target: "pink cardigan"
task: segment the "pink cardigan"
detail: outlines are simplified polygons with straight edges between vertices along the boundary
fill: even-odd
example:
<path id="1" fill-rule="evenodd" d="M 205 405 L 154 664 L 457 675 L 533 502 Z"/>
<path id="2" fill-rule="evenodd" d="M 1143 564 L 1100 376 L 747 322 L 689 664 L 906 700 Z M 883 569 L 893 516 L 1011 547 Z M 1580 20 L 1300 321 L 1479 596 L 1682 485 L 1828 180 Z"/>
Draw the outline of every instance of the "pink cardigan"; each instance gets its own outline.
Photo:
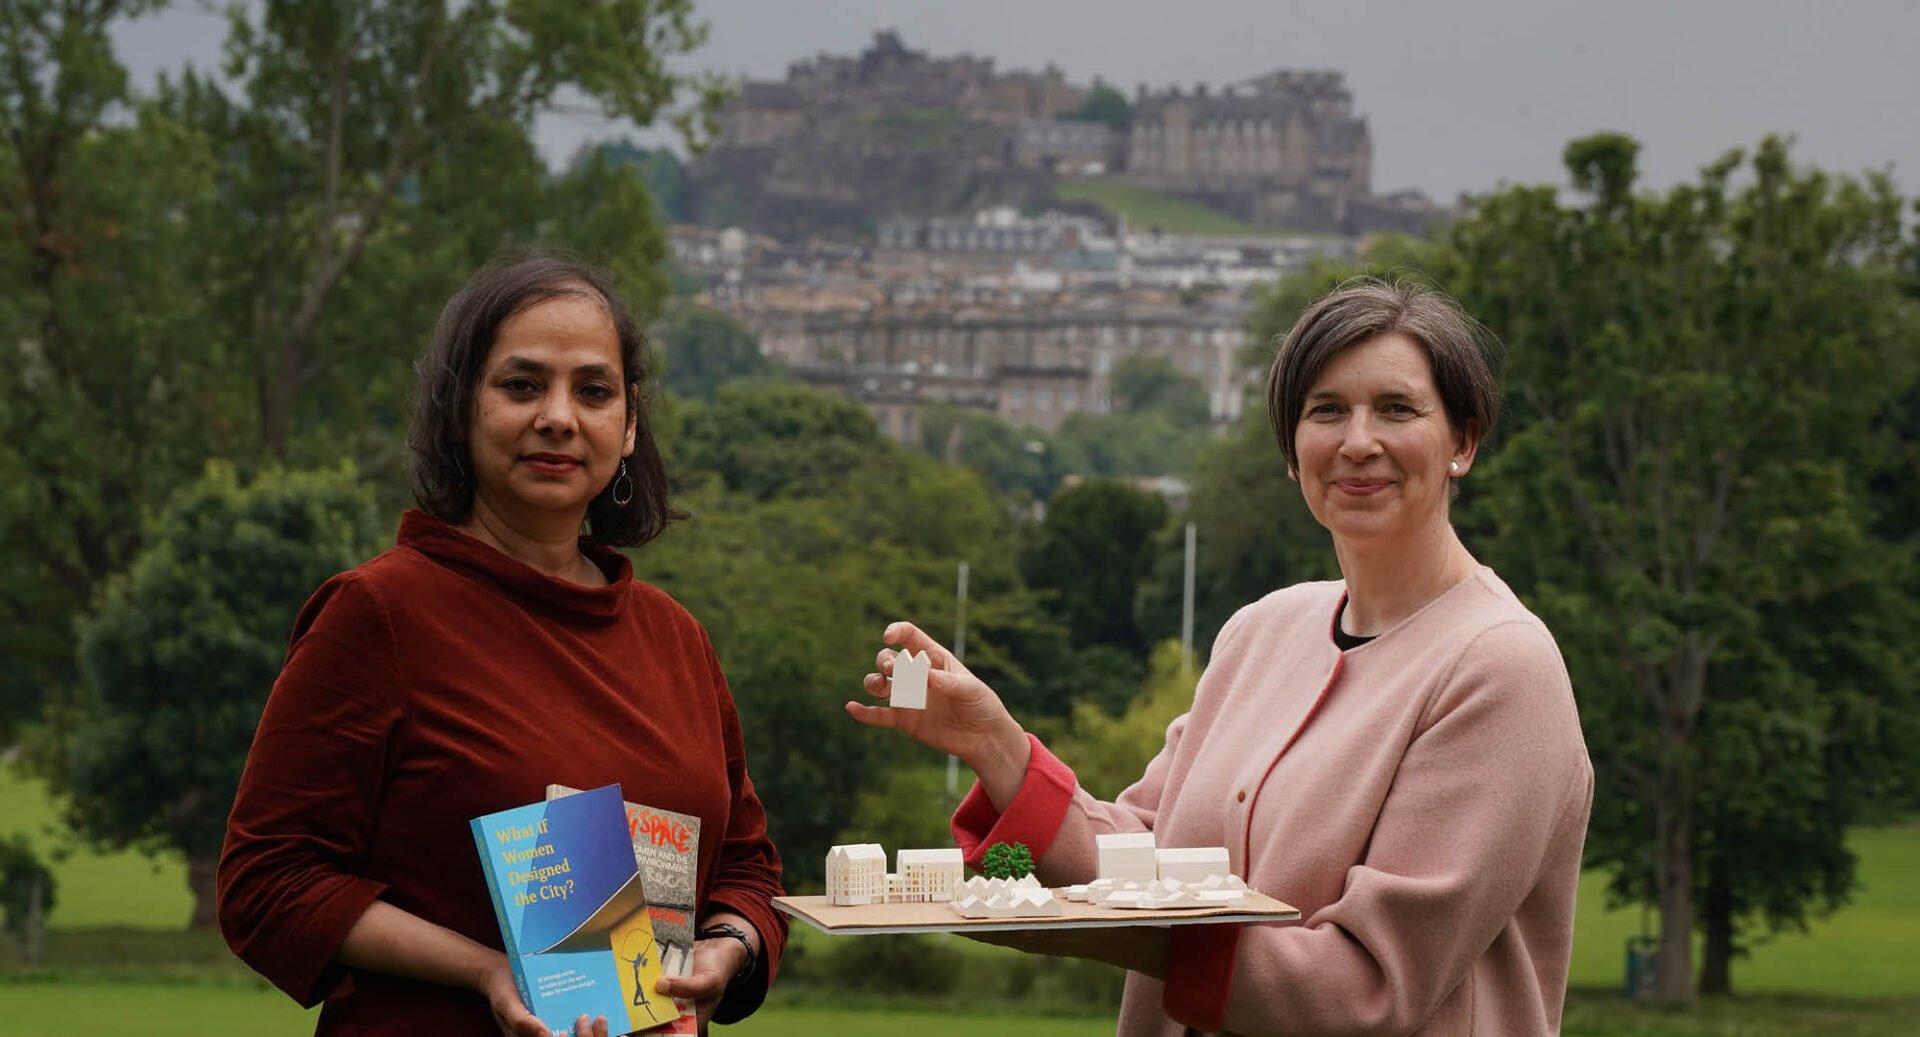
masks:
<path id="1" fill-rule="evenodd" d="M 1221 631 L 1190 711 L 1170 724 L 1164 749 L 1114 804 L 1095 800 L 1037 740 L 1027 778 L 1005 814 L 996 813 L 977 784 L 953 817 L 954 837 L 973 861 L 995 840 L 1027 842 L 1049 886 L 1092 877 L 1096 832 L 1152 830 L 1160 847 L 1227 846 L 1234 870 L 1259 889 L 1301 909 L 1301 922 L 1269 925 L 1173 928 L 1167 981 L 1129 973 L 1118 1028 L 1121 1037 L 1182 1034 L 1187 1027 L 1245 1034 L 1519 1035 L 1558 1032 L 1571 950 L 1576 884 L 1592 796 L 1592 773 L 1565 667 L 1549 632 L 1491 570 L 1483 568 L 1374 640 L 1343 654 L 1330 639 L 1345 585 L 1315 582 L 1278 591 L 1239 611 Z"/>

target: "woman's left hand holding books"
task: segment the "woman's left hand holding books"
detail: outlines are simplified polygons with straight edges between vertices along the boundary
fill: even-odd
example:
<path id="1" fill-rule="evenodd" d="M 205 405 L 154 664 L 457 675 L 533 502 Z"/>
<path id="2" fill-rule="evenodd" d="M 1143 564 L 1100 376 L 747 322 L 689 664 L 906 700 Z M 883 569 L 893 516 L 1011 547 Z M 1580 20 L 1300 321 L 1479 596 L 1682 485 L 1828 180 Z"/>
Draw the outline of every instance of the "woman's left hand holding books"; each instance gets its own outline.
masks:
<path id="1" fill-rule="evenodd" d="M 665 976 L 656 982 L 655 991 L 693 1003 L 702 1034 L 732 981 L 743 974 L 752 963 L 752 955 L 743 938 L 722 937 L 698 939 L 694 944 L 688 974 L 679 977 Z M 745 919 L 734 915 L 715 915 L 705 921 L 710 924 L 722 918 L 733 923 L 734 928 L 752 928 Z"/>

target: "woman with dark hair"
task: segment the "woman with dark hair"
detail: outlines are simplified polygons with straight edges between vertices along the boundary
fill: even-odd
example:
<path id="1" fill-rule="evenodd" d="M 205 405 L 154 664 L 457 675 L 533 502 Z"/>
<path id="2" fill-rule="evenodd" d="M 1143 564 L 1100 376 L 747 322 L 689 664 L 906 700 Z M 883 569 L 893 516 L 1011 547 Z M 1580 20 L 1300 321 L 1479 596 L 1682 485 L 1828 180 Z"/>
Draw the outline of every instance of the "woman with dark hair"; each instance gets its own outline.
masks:
<path id="1" fill-rule="evenodd" d="M 1052 931 L 998 940 L 1033 951 L 1100 959 L 1130 970 L 1118 1030 L 1123 1037 L 1226 1031 L 1238 1034 L 1543 1034 L 1558 1031 L 1570 958 L 1576 882 L 1592 794 L 1592 775 L 1566 670 L 1551 635 L 1492 571 L 1475 561 L 1448 522 L 1449 503 L 1498 415 L 1498 389 L 1475 322 L 1439 293 L 1368 280 L 1347 285 L 1311 305 L 1283 342 L 1269 377 L 1269 408 L 1288 472 L 1332 540 L 1343 579 L 1284 588 L 1240 610 L 1220 631 L 1190 711 L 1170 724 L 1162 751 L 1113 803 L 1095 800 L 959 661 L 907 622 L 890 625 L 884 640 L 933 657 L 925 710 L 895 710 L 848 702 L 860 722 L 894 728 L 967 761 L 979 779 L 952 819 L 956 839 L 974 865 L 993 842 L 1025 842 L 1049 886 L 1093 878 L 1096 833 L 1152 831 L 1159 847 L 1227 847 L 1233 872 L 1303 913 L 1297 924 Z M 864 688 L 883 699 L 896 653 L 884 650 Z"/>
<path id="2" fill-rule="evenodd" d="M 701 818 L 692 974 L 662 981 L 661 991 L 696 1003 L 701 1022 L 739 1020 L 759 1006 L 781 956 L 787 926 L 770 902 L 780 891 L 780 865 L 746 766 L 737 712 L 704 629 L 664 593 L 635 579 L 617 547 L 645 544 L 677 517 L 646 415 L 647 370 L 640 332 L 599 270 L 537 256 L 483 269 L 446 305 L 420 367 L 417 409 L 410 437 L 417 508 L 403 517 L 396 547 L 324 584 L 303 609 L 251 749 L 230 820 L 217 883 L 221 926 L 234 952 L 306 1007 L 323 1002 L 317 1033 L 547 1035 L 519 1000 L 468 825 L 469 819 L 542 799 L 550 782 L 585 789 L 618 782 L 627 798 Z M 576 1034 L 606 1034 L 607 1021 L 580 1019 Z"/>

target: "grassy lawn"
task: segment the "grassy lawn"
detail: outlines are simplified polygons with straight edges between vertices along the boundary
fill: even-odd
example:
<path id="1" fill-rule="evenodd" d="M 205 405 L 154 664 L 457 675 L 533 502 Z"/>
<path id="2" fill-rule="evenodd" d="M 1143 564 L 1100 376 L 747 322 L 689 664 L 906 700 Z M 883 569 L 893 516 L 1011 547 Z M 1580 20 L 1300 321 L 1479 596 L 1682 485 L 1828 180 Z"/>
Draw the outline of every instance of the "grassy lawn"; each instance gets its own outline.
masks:
<path id="1" fill-rule="evenodd" d="M 1139 230 L 1157 228 L 1166 233 L 1196 235 L 1248 235 L 1277 233 L 1273 229 L 1255 227 L 1199 203 L 1139 187 L 1103 179 L 1063 179 L 1055 183 L 1055 194 L 1065 200 L 1089 201 L 1117 216 L 1124 215 L 1132 229 Z"/>
<path id="2" fill-rule="evenodd" d="M 78 981 L 0 982 L 0 1016 L 10 1034 L 63 1033 L 81 1019 L 88 1031 L 141 1033 L 144 1037 L 197 1037 L 209 1033 L 247 1033 L 255 1037 L 302 1037 L 312 1032 L 318 1014 L 302 1011 L 277 991 L 250 984 Z M 1707 1002 L 1696 1012 L 1679 1015 L 1637 1007 L 1610 993 L 1578 992 L 1569 1000 L 1564 1030 L 1567 1037 L 1787 1037 L 1818 1034 L 1822 1037 L 1897 1037 L 1912 1034 L 1920 1000 L 1848 1000 L 1771 996 Z M 1064 1018 L 944 1009 L 909 1009 L 855 1004 L 836 1007 L 782 1004 L 775 1000 L 742 1024 L 715 1031 L 746 1037 L 826 1033 L 844 1037 L 879 1037 L 907 1033 L 920 1037 L 973 1037 L 982 1032 L 1024 1037 L 1091 1037 L 1112 1032 L 1112 1016 Z"/>
<path id="3" fill-rule="evenodd" d="M 163 929 L 183 929 L 191 916 L 192 905 L 186 884 L 184 859 L 176 853 L 153 860 L 131 852 L 105 855 L 74 847 L 70 834 L 58 821 L 43 784 L 24 779 L 8 767 L 0 765 L 0 837 L 18 833 L 27 835 L 39 855 L 54 865 L 57 899 L 48 920 L 49 928 L 84 928 L 110 926 Z"/>
<path id="4" fill-rule="evenodd" d="M 1855 830 L 1848 839 L 1859 860 L 1860 886 L 1850 904 L 1826 919 L 1813 922 L 1806 934 L 1784 934 L 1756 943 L 1750 957 L 1734 962 L 1733 980 L 1735 992 L 1884 997 L 1914 996 L 1920 990 L 1920 852 L 1920 826 Z M 1571 976 L 1573 986 L 1617 988 L 1623 975 L 1624 940 L 1641 929 L 1641 909 L 1605 910 L 1603 879 L 1588 874 L 1581 884 Z"/>

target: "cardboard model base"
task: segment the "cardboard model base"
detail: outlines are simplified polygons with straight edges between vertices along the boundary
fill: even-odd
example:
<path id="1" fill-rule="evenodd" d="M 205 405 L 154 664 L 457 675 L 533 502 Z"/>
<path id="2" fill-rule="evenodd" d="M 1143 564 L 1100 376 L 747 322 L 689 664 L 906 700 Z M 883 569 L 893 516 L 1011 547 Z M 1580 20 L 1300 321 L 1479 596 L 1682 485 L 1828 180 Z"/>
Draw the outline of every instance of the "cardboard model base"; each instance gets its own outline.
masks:
<path id="1" fill-rule="evenodd" d="M 997 931 L 1054 928 L 1080 928 L 1291 921 L 1300 918 L 1299 910 L 1263 894 L 1249 891 L 1243 903 L 1229 907 L 1176 908 L 1162 910 L 1109 908 L 1063 900 L 1064 911 L 1058 915 L 1018 918 L 963 918 L 947 902 L 895 903 L 835 906 L 824 896 L 786 896 L 773 899 L 777 909 L 828 933 L 850 935 L 907 932 Z"/>

